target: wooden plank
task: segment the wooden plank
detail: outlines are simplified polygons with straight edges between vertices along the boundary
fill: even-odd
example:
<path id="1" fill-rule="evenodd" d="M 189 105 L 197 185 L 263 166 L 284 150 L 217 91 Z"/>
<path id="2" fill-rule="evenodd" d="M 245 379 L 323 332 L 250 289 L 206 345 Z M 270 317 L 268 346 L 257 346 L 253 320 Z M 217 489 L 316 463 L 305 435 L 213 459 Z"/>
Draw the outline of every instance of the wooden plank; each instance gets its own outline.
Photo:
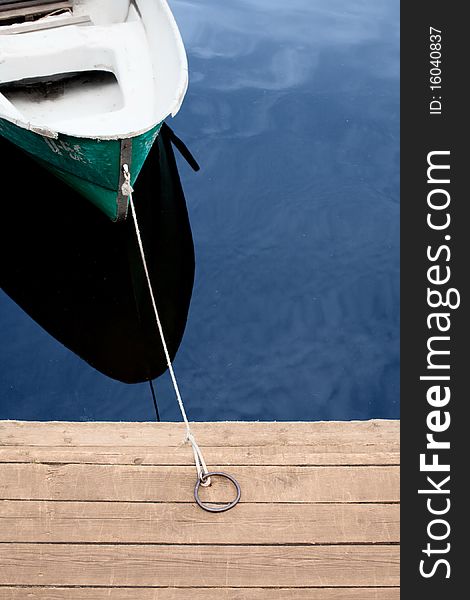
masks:
<path id="1" fill-rule="evenodd" d="M 368 422 L 344 423 L 196 423 L 194 427 L 200 446 L 208 448 L 207 453 L 213 463 L 224 464 L 276 465 L 289 464 L 295 465 L 354 464 L 399 464 L 399 430 L 396 422 L 372 421 Z M 34 423 L 0 422 L 0 462 L 30 462 L 67 463 L 184 465 L 192 463 L 192 453 L 188 444 L 183 444 L 184 432 L 180 424 L 170 423 L 121 424 L 97 423 Z M 304 431 L 299 437 L 299 428 Z"/>
<path id="2" fill-rule="evenodd" d="M 0 545 L 0 600 L 31 598 L 39 600 L 181 600 L 185 598 L 223 600 L 398 600 L 399 482 L 399 422 L 376 421 L 347 423 L 195 423 L 194 431 L 209 463 L 220 465 L 238 478 L 242 486 L 242 503 L 232 511 L 217 515 L 204 513 L 192 501 L 195 472 L 190 446 L 182 445 L 185 430 L 181 424 L 97 423 L 34 423 L 0 422 L 0 499 Z M 210 501 L 225 501 L 233 491 L 219 481 L 203 492 Z"/>
<path id="3" fill-rule="evenodd" d="M 0 544 L 0 584 L 7 585 L 47 585 L 117 586 L 232 587 L 289 587 L 322 586 L 328 581 L 328 587 L 345 586 L 367 586 L 372 582 L 378 586 L 397 586 L 399 579 L 399 554 L 397 546 L 301 546 L 171 546 L 24 544 Z"/>
<path id="4" fill-rule="evenodd" d="M 93 465 L 0 464 L 0 499 L 71 500 L 102 501 L 188 502 L 192 499 L 196 469 L 188 467 L 121 466 Z M 399 502 L 399 468 L 394 466 L 364 467 L 250 467 L 230 467 L 230 471 L 238 480 L 242 489 L 242 502 L 299 502 L 303 503 L 320 502 Z M 223 502 L 233 497 L 233 487 L 224 480 L 218 479 L 212 486 L 200 491 L 204 501 Z"/>
<path id="5" fill-rule="evenodd" d="M 231 511 L 215 516 L 209 516 L 193 504 L 112 503 L 9 501 L 0 501 L 0 539 L 4 542 L 102 543 L 211 544 L 330 544 L 339 543 L 399 543 L 399 505 L 349 504 L 248 504 L 240 505 L 236 511 Z"/>
<path id="6" fill-rule="evenodd" d="M 0 0 L 0 4 L 1 8 L 0 9 L 14 7 L 18 8 L 36 6 L 41 5 L 45 5 L 56 4 L 59 0 Z M 68 0 L 69 5 L 72 6 L 73 4 L 73 0 Z"/>
<path id="7" fill-rule="evenodd" d="M 15 25 L 11 25 L 7 28 L 3 30 L 0 30 L 0 35 L 13 35 L 36 31 L 41 31 L 73 25 L 83 24 L 92 22 L 90 17 L 87 14 L 82 16 L 69 16 L 65 18 L 55 17 L 49 19 L 30 22 L 20 23 Z"/>
<path id="8" fill-rule="evenodd" d="M 200 446 L 231 448 L 266 446 L 274 447 L 311 446 L 316 453 L 351 453 L 365 454 L 377 452 L 399 452 L 399 421 L 372 420 L 349 422 L 320 422 L 316 423 L 298 422 L 255 423 L 239 422 L 193 423 L 191 425 Z M 185 429 L 183 423 L 98 423 L 32 422 L 0 421 L 0 446 L 46 446 L 62 446 L 70 447 L 97 446 L 110 446 L 115 448 L 134 447 L 180 447 L 185 439 Z"/>
<path id="9" fill-rule="evenodd" d="M 97 446 L 71 448 L 66 446 L 0 446 L 0 463 L 5 462 L 60 464 L 74 464 L 159 465 L 192 465 L 194 461 L 192 450 L 188 445 L 177 447 L 109 447 Z M 251 465 L 256 466 L 269 465 L 273 466 L 288 465 L 296 466 L 355 465 L 399 465 L 400 456 L 398 451 L 357 453 L 348 452 L 340 453 L 319 453 L 314 446 L 300 446 L 250 446 L 237 448 L 205 447 L 204 454 L 213 463 L 227 465 Z"/>
<path id="10" fill-rule="evenodd" d="M 39 3 L 29 3 L 25 2 L 23 7 L 16 5 L 5 5 L 0 8 L 0 22 L 24 17 L 32 17 L 36 15 L 43 15 L 58 10 L 63 10 L 71 8 L 73 2 L 67 1 L 62 1 L 46 2 L 42 1 Z"/>
<path id="11" fill-rule="evenodd" d="M 306 589 L 284 588 L 273 589 L 225 588 L 168 588 L 164 589 L 152 588 L 113 588 L 110 596 L 110 589 L 88 588 L 0 588 L 0 600 L 111 600 L 166 600 L 230 600 L 399 600 L 400 594 L 399 588 L 310 588 Z"/>

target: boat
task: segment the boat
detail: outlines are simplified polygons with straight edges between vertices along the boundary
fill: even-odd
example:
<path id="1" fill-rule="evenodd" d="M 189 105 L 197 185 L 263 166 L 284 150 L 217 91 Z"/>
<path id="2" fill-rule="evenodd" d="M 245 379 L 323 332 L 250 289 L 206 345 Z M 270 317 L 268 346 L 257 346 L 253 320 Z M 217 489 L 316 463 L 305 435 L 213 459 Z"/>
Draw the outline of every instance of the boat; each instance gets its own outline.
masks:
<path id="1" fill-rule="evenodd" d="M 99 372 L 118 381 L 130 384 L 154 379 L 166 371 L 167 365 L 155 319 L 131 218 L 117 227 L 101 212 L 19 149 L 0 139 L 0 152 L 3 157 L 3 168 L 14 172 L 16 163 L 22 159 L 29 176 L 20 181 L 6 180 L 3 191 L 7 198 L 0 224 L 0 253 L 9 259 L 0 261 L 0 288 L 38 324 L 56 340 Z M 175 357 L 185 330 L 193 287 L 195 266 L 194 247 L 186 203 L 173 148 L 175 146 L 194 169 L 199 167 L 181 142 L 164 123 L 135 184 L 135 206 L 139 219 L 142 239 L 146 249 L 147 262 L 171 360 Z M 47 202 L 39 203 L 33 191 L 37 185 L 49 189 Z"/>
<path id="2" fill-rule="evenodd" d="M 42 165 L 97 206 L 114 222 L 125 220 L 128 212 L 128 188 L 123 167 L 128 164 L 131 186 L 135 183 L 147 156 L 166 118 L 178 113 L 187 89 L 188 73 L 186 53 L 177 25 L 166 0 L 0 0 L 0 135 L 31 155 Z"/>

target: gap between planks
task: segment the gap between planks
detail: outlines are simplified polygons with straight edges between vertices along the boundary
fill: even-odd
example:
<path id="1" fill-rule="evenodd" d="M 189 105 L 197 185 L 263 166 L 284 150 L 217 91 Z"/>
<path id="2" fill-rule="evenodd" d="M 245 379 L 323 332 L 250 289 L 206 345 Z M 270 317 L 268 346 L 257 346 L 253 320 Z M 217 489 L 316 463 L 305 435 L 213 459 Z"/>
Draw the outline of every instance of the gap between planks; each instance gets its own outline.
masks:
<path id="1" fill-rule="evenodd" d="M 142 447 L 132 447 L 114 448 L 98 446 L 94 447 L 71 448 L 67 446 L 43 447 L 33 446 L 0 446 L 0 463 L 78 464 L 136 465 L 155 466 L 191 466 L 194 461 L 192 450 L 189 446 L 156 448 Z M 400 465 L 400 455 L 396 450 L 361 453 L 325 453 L 314 451 L 312 446 L 301 446 L 224 447 L 226 448 L 205 446 L 204 453 L 212 463 L 230 466 L 378 466 L 386 465 L 395 466 Z"/>

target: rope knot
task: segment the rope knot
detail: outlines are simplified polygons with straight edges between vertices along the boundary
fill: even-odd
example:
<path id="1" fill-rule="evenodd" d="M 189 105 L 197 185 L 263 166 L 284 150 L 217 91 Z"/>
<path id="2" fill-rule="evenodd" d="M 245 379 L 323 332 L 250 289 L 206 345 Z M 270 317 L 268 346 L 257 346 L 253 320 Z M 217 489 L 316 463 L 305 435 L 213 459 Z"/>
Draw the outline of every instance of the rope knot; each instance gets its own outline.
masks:
<path id="1" fill-rule="evenodd" d="M 124 164 L 122 168 L 123 170 L 124 181 L 121 187 L 121 191 L 123 196 L 127 196 L 130 197 L 133 191 L 134 191 L 131 185 L 130 180 L 130 175 L 129 168 L 127 164 Z"/>
<path id="2" fill-rule="evenodd" d="M 199 481 L 201 486 L 207 487 L 211 485 L 211 478 L 206 476 L 209 472 L 203 456 L 201 451 L 192 433 L 189 428 L 189 426 L 187 423 L 187 431 L 185 441 L 190 443 L 192 447 Z"/>

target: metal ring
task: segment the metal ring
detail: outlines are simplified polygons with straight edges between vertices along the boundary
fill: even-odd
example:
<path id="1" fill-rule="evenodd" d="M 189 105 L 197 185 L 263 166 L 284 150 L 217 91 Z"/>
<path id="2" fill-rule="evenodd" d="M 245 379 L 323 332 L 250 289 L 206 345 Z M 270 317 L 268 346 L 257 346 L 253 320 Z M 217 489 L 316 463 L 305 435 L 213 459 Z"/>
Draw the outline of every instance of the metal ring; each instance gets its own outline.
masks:
<path id="1" fill-rule="evenodd" d="M 224 472 L 210 472 L 203 475 L 202 478 L 197 481 L 194 492 L 194 496 L 197 503 L 202 509 L 211 512 L 223 512 L 231 509 L 239 502 L 241 495 L 241 491 L 240 486 L 234 477 Z M 218 506 L 210 506 L 203 503 L 199 497 L 199 487 L 208 477 L 218 477 L 216 476 L 225 478 L 231 481 L 237 491 L 236 498 L 232 502 Z"/>

